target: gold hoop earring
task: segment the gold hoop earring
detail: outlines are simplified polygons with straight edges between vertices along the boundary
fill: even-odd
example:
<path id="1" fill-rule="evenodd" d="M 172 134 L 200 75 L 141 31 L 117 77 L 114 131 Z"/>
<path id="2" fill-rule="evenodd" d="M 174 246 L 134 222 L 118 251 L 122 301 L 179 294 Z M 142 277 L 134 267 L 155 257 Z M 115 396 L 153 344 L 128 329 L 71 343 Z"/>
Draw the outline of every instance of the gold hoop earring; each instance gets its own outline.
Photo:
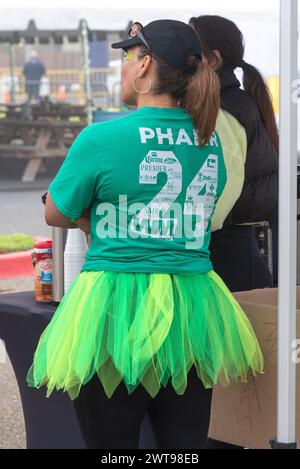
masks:
<path id="1" fill-rule="evenodd" d="M 136 93 L 141 94 L 145 94 L 149 92 L 152 88 L 152 82 L 150 78 L 148 77 L 144 77 L 148 79 L 150 83 L 150 87 L 147 90 L 141 91 L 136 88 L 136 80 L 142 77 L 136 76 L 133 81 L 133 87 L 136 92 Z"/>

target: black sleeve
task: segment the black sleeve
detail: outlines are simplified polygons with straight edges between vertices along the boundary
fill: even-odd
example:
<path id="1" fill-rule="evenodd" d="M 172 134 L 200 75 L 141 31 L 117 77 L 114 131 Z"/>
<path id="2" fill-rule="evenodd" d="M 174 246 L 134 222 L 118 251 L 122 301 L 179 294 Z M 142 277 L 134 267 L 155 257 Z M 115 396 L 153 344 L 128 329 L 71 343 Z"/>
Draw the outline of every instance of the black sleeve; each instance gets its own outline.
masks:
<path id="1" fill-rule="evenodd" d="M 224 226 L 235 224 L 270 221 L 278 217 L 278 213 L 279 183 L 278 185 L 279 161 L 278 155 L 268 136 L 265 128 L 261 120 L 247 126 L 246 129 L 248 145 L 248 150 L 245 167 L 245 181 L 242 193 L 236 204 L 226 220 Z"/>
<path id="2" fill-rule="evenodd" d="M 251 223 L 265 221 L 271 221 L 278 217 L 278 176 L 274 174 L 263 178 L 258 181 L 245 185 L 243 190 L 242 195 L 229 215 L 224 224 L 224 227 L 230 225 L 234 224 Z"/>

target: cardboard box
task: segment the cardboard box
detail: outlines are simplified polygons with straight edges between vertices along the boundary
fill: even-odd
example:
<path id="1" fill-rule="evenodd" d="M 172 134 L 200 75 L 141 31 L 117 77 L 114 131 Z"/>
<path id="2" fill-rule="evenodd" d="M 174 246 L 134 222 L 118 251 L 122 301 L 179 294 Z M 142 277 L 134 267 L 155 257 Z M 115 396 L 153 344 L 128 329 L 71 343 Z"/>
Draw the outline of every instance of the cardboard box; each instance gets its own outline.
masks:
<path id="1" fill-rule="evenodd" d="M 233 383 L 227 388 L 217 385 L 214 390 L 210 428 L 209 436 L 213 439 L 249 448 L 264 449 L 269 449 L 269 440 L 277 435 L 277 308 L 278 289 L 265 289 L 246 292 L 236 293 L 235 296 L 250 320 L 257 336 L 265 359 L 265 374 L 255 378 L 250 372 L 248 383 Z M 298 445 L 300 442 L 300 364 L 297 364 L 297 391 L 296 428 Z M 297 289 L 297 339 L 300 339 L 300 287 Z M 300 358 L 300 352 L 297 356 Z"/>

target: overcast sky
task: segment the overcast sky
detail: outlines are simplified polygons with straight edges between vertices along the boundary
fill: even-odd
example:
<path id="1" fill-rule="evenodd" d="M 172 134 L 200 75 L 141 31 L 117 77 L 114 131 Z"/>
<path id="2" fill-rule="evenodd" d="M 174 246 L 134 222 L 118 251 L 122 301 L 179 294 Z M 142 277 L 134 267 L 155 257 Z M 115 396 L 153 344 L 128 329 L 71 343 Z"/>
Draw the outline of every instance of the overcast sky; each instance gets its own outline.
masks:
<path id="1" fill-rule="evenodd" d="M 279 12 L 280 0 L 148 0 L 10 0 L 0 0 L 0 30 L 26 29 L 29 19 L 35 19 L 38 29 L 50 29 L 54 28 L 63 29 L 77 28 L 80 19 L 86 18 L 90 28 L 112 30 L 125 30 L 129 20 L 138 20 L 145 24 L 156 19 L 168 17 L 184 21 L 188 21 L 190 17 L 205 14 L 219 14 L 234 20 L 244 34 L 246 46 L 245 60 L 257 66 L 266 76 L 279 75 Z M 300 46 L 299 48 L 299 61 L 300 59 Z"/>
<path id="2" fill-rule="evenodd" d="M 137 7 L 140 9 L 144 7 L 157 9 L 161 8 L 165 10 L 169 7 L 173 9 L 190 8 L 205 8 L 208 10 L 213 10 L 228 11 L 232 10 L 241 11 L 278 11 L 279 5 L 279 0 L 251 0 L 250 2 L 238 0 L 184 0 L 184 5 L 182 1 L 166 0 L 150 0 L 146 1 L 138 0 L 113 0 L 109 2 L 106 0 L 34 0 L 10 0 L 6 4 L 1 0 L 0 5 L 0 9 L 20 7 L 25 8 L 69 8 L 78 8 L 82 7 L 87 8 L 97 8 L 101 9 L 106 8 L 108 4 L 110 9 L 112 5 L 118 8 L 118 6 L 123 8 L 127 6 L 132 8 Z"/>

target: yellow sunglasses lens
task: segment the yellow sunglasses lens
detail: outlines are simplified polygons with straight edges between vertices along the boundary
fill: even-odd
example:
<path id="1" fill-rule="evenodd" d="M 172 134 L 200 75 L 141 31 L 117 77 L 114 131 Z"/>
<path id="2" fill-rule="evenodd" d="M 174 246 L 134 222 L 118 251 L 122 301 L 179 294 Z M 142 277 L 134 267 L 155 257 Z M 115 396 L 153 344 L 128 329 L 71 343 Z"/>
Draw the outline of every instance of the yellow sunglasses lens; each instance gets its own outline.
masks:
<path id="1" fill-rule="evenodd" d="M 123 56 L 126 61 L 131 61 L 135 59 L 135 54 L 134 52 L 129 50 L 130 51 L 125 52 L 124 50 L 124 54 Z"/>

